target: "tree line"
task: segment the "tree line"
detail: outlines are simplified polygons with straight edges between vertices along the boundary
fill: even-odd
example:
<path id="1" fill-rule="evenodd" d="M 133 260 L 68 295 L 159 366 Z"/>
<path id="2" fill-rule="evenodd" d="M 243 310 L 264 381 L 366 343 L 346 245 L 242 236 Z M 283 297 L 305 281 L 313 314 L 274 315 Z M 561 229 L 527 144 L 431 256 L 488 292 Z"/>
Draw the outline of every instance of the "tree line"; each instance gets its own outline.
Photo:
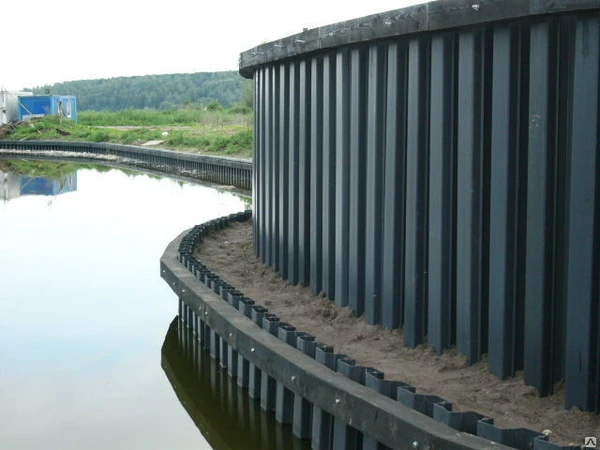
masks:
<path id="1" fill-rule="evenodd" d="M 183 105 L 196 104 L 207 105 L 216 103 L 228 107 L 238 104 L 248 107 L 252 107 L 252 81 L 246 80 L 235 71 L 225 71 L 223 72 L 206 72 L 109 78 L 105 79 L 70 81 L 43 86 L 32 89 L 34 94 L 73 95 L 77 97 L 78 110 L 113 111 L 128 109 L 174 109 Z"/>

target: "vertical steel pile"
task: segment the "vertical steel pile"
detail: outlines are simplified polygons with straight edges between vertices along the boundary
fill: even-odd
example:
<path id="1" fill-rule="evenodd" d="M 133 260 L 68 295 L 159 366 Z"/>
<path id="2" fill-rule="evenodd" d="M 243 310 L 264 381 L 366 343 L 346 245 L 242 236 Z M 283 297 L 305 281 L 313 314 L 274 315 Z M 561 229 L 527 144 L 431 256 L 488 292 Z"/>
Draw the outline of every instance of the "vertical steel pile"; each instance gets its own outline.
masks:
<path id="1" fill-rule="evenodd" d="M 566 406 L 600 411 L 600 137 L 600 6 L 597 1 L 503 0 L 474 1 L 443 0 L 318 28 L 243 52 L 239 71 L 256 82 L 254 193 L 255 248 L 258 256 L 292 282 L 306 284 L 375 324 L 404 329 L 406 346 L 428 342 L 439 354 L 453 345 L 473 363 L 488 353 L 490 369 L 501 379 L 523 369 L 526 382 L 547 396 L 559 380 L 565 379 Z"/>

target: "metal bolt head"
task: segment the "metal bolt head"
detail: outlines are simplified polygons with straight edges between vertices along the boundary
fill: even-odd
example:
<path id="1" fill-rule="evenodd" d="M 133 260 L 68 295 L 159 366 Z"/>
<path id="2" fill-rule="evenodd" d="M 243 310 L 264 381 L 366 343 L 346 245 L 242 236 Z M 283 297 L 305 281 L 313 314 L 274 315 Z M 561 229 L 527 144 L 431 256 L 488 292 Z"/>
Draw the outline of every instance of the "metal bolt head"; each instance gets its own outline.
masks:
<path id="1" fill-rule="evenodd" d="M 474 4 L 471 6 L 474 11 L 478 11 L 480 9 L 480 5 L 478 4 Z"/>
<path id="2" fill-rule="evenodd" d="M 292 376 L 291 379 L 292 382 L 296 380 L 296 377 L 294 376 Z"/>
<path id="3" fill-rule="evenodd" d="M 419 444 L 418 441 L 414 440 L 416 441 L 413 441 L 412 446 L 413 449 L 417 449 L 419 448 Z"/>
<path id="4" fill-rule="evenodd" d="M 252 347 L 250 351 L 253 352 L 256 350 L 253 348 Z"/>
<path id="5" fill-rule="evenodd" d="M 335 399 L 335 404 L 340 404 L 341 402 L 341 400 L 339 399 Z"/>

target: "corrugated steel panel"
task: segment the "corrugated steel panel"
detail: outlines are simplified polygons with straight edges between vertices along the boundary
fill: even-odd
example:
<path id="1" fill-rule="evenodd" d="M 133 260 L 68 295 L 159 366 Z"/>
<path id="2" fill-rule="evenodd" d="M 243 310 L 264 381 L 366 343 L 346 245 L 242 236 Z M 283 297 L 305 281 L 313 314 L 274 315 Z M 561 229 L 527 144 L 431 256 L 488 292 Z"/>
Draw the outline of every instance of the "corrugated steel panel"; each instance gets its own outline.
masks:
<path id="1" fill-rule="evenodd" d="M 597 3 L 569 2 L 557 10 L 556 2 L 535 1 L 482 3 L 480 14 L 464 2 L 441 1 L 315 30 L 281 41 L 277 49 L 262 45 L 260 54 L 243 53 L 241 72 L 257 79 L 257 112 L 255 176 L 257 254 L 292 282 L 310 284 L 315 292 L 323 291 L 339 306 L 349 306 L 358 315 L 365 314 L 369 323 L 404 329 L 405 345 L 415 346 L 426 341 L 439 353 L 453 345 L 473 363 L 488 353 L 490 369 L 502 379 L 524 369 L 525 379 L 546 396 L 558 380 L 565 377 L 567 405 L 589 410 L 600 410 L 600 282 L 599 127 L 600 10 Z M 445 20 L 437 13 L 449 9 Z"/>

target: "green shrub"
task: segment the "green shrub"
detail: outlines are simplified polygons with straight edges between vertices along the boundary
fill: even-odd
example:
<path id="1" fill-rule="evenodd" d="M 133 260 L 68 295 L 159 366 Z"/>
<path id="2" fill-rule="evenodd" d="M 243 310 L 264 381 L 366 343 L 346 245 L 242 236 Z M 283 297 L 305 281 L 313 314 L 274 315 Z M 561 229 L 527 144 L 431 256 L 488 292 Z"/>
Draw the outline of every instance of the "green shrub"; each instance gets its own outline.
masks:
<path id="1" fill-rule="evenodd" d="M 209 111 L 221 111 L 223 108 L 221 104 L 217 101 L 215 100 L 213 101 L 212 101 L 206 105 L 206 110 Z"/>
<path id="2" fill-rule="evenodd" d="M 110 140 L 110 134 L 105 131 L 101 130 L 97 130 L 92 132 L 89 136 L 90 141 L 95 142 L 109 142 Z"/>

